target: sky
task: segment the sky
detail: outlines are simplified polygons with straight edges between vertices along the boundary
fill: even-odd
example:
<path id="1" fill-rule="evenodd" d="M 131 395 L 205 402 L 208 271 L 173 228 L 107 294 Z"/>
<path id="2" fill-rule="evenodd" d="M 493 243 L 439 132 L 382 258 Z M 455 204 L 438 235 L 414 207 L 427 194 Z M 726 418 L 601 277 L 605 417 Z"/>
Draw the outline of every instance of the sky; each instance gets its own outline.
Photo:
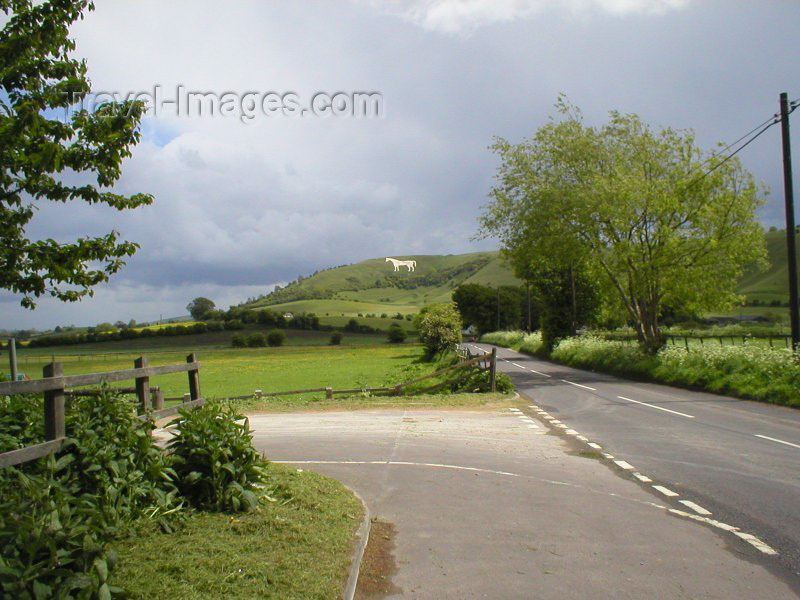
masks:
<path id="1" fill-rule="evenodd" d="M 35 311 L 20 308 L 20 296 L 0 291 L 0 329 L 46 328 L 133 319 L 144 322 L 186 314 L 186 304 L 203 295 L 223 309 L 317 270 L 376 257 L 417 254 L 453 254 L 498 248 L 496 240 L 474 240 L 499 161 L 489 148 L 495 136 L 522 142 L 555 115 L 554 104 L 561 93 L 582 110 L 588 124 L 602 125 L 611 110 L 638 114 L 653 127 L 692 128 L 702 149 L 733 141 L 777 112 L 780 91 L 800 99 L 800 63 L 796 58 L 800 2 L 789 0 L 375 0 L 297 2 L 177 0 L 155 1 L 96 0 L 96 10 L 74 25 L 75 55 L 86 59 L 93 91 L 124 96 L 151 94 L 151 108 L 142 123 L 142 139 L 126 162 L 116 189 L 125 194 L 152 193 L 153 205 L 123 212 L 78 203 L 41 205 L 29 229 L 30 236 L 64 241 L 114 230 L 142 247 L 109 282 L 96 288 L 94 297 L 67 304 L 41 297 Z M 780 129 L 777 125 L 740 153 L 743 164 L 771 191 L 759 216 L 765 226 L 784 224 Z M 356 93 L 372 94 L 379 115 L 346 115 L 347 98 Z M 227 103 L 199 110 L 169 103 L 192 91 Z M 337 114 L 292 113 L 292 107 L 314 108 L 310 100 L 338 95 Z M 797 118 L 792 139 L 799 157 Z M 250 111 L 252 101 L 270 110 Z"/>

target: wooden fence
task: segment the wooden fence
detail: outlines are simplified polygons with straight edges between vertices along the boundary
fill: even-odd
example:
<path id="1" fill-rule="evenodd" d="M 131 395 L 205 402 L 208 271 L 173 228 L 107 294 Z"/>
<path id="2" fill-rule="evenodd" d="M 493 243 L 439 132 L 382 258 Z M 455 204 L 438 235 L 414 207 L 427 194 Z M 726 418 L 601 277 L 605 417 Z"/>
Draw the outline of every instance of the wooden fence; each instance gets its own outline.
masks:
<path id="1" fill-rule="evenodd" d="M 91 374 L 63 376 L 63 366 L 59 363 L 50 363 L 43 368 L 43 379 L 0 383 L 0 395 L 33 394 L 44 393 L 45 442 L 0 454 L 0 467 L 15 465 L 42 457 L 59 449 L 65 439 L 65 419 L 64 402 L 67 395 L 82 395 L 88 392 L 74 392 L 70 388 L 120 381 L 134 380 L 140 415 L 143 419 L 148 415 L 159 418 L 175 414 L 182 408 L 200 406 L 205 402 L 200 395 L 199 370 L 200 365 L 194 353 L 187 355 L 186 363 L 181 364 L 149 367 L 146 357 L 136 358 L 133 369 Z M 151 388 L 149 382 L 151 377 L 178 372 L 188 372 L 189 391 L 181 405 L 163 408 L 163 396 L 158 388 Z M 151 411 L 154 398 L 157 410 Z"/>
<path id="2" fill-rule="evenodd" d="M 467 367 L 476 366 L 481 369 L 489 371 L 490 381 L 490 388 L 492 392 L 496 391 L 496 348 L 491 353 L 475 356 L 468 354 L 458 353 L 464 359 L 456 364 L 438 370 L 434 372 L 415 379 L 387 387 L 368 387 L 345 389 L 334 389 L 330 387 L 321 387 L 272 392 L 265 392 L 256 389 L 253 394 L 227 397 L 226 400 L 242 400 L 315 393 L 325 393 L 328 400 L 333 400 L 336 395 L 364 393 L 398 396 L 402 394 L 405 388 L 442 375 L 446 373 Z M 433 391 L 451 382 L 445 381 L 420 391 Z"/>
<path id="3" fill-rule="evenodd" d="M 665 340 L 667 345 L 683 345 L 688 351 L 690 342 L 694 341 L 698 342 L 702 346 L 707 344 L 722 345 L 726 345 L 725 340 L 729 341 L 728 345 L 747 345 L 748 342 L 759 340 L 767 340 L 769 347 L 781 347 L 790 348 L 791 336 L 784 334 L 760 335 L 744 335 L 711 335 L 707 336 L 693 335 L 666 335 Z M 620 341 L 626 343 L 638 343 L 638 338 L 634 336 L 605 335 L 604 338 L 611 341 Z"/>

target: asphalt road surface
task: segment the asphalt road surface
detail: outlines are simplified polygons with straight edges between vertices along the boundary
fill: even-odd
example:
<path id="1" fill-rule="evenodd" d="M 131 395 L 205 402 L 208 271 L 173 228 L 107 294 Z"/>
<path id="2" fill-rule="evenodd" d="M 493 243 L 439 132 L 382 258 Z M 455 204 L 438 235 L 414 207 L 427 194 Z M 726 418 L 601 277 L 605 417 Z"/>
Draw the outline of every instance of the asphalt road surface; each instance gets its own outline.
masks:
<path id="1" fill-rule="evenodd" d="M 756 537 L 767 546 L 760 551 L 760 563 L 788 580 L 800 581 L 800 410 L 781 407 L 659 385 L 634 382 L 550 363 L 503 348 L 498 348 L 498 369 L 510 375 L 518 390 L 539 408 L 533 413 L 544 422 L 561 421 L 556 426 L 601 447 L 600 451 L 614 457 L 605 461 L 623 475 L 636 481 L 676 509 L 734 527 Z M 465 344 L 472 350 L 491 350 L 487 344 Z"/>
<path id="2" fill-rule="evenodd" d="M 270 459 L 330 475 L 354 489 L 365 501 L 372 516 L 395 525 L 394 554 L 397 571 L 391 578 L 396 590 L 386 597 L 440 600 L 478 598 L 497 600 L 575 600 L 598 599 L 631 600 L 753 600 L 782 600 L 798 597 L 793 585 L 752 560 L 761 553 L 746 542 L 669 511 L 667 502 L 633 481 L 624 479 L 590 453 L 570 451 L 572 441 L 550 433 L 550 427 L 523 413 L 536 405 L 519 402 L 519 406 L 468 410 L 423 409 L 250 415 L 255 444 Z"/>

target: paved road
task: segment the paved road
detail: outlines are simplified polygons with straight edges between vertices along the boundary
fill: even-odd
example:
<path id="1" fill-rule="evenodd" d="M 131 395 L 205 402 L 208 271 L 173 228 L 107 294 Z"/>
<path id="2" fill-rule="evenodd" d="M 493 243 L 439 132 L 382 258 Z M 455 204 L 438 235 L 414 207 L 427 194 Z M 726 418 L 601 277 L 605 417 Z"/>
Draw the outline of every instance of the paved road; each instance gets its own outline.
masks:
<path id="1" fill-rule="evenodd" d="M 400 591 L 388 597 L 438 600 L 476 598 L 511 600 L 659 599 L 780 600 L 799 596 L 783 581 L 748 559 L 756 551 L 747 545 L 743 553 L 714 531 L 668 512 L 666 504 L 636 483 L 625 480 L 597 460 L 568 452 L 569 444 L 517 408 L 479 410 L 384 410 L 349 412 L 250 415 L 255 445 L 272 460 L 288 462 L 302 469 L 312 469 L 337 478 L 356 490 L 365 500 L 372 515 L 396 525 L 395 555 L 398 571 L 392 580 Z"/>
<path id="2" fill-rule="evenodd" d="M 498 347 L 499 369 L 509 374 L 519 390 L 550 415 L 574 431 L 602 447 L 602 451 L 635 467 L 621 469 L 631 479 L 636 472 L 654 481 L 643 486 L 660 485 L 680 495 L 668 498 L 656 491 L 661 501 L 670 502 L 674 507 L 734 526 L 755 536 L 777 551 L 777 556 L 763 555 L 761 562 L 782 575 L 800 581 L 800 411 L 786 408 L 651 384 L 638 383 L 557 365 Z M 478 347 L 488 350 L 492 346 L 471 344 L 473 351 Z"/>

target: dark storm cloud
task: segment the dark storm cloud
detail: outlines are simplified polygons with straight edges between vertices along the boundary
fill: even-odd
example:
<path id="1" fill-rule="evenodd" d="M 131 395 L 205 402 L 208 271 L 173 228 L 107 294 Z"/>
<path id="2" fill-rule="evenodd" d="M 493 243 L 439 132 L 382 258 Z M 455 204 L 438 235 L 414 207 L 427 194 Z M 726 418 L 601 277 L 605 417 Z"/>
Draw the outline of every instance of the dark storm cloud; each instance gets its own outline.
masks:
<path id="1" fill-rule="evenodd" d="M 792 55 L 800 4 L 787 2 L 640 2 L 629 0 L 443 2 L 349 3 L 237 3 L 226 10 L 224 21 L 201 3 L 102 3 L 76 30 L 79 53 L 87 58 L 95 89 L 134 91 L 181 85 L 204 91 L 293 91 L 305 98 L 318 91 L 378 91 L 386 102 L 383 118 L 261 118 L 246 126 L 237 119 L 162 116 L 145 120 L 143 141 L 127 164 L 118 188 L 127 193 L 146 191 L 157 197 L 153 207 L 125 213 L 82 207 L 43 209 L 37 219 L 36 234 L 63 238 L 115 228 L 143 246 L 124 271 L 94 299 L 77 306 L 48 304 L 46 310 L 26 313 L 0 297 L 0 327 L 125 319 L 133 308 L 178 315 L 193 296 L 218 294 L 218 303 L 238 301 L 317 269 L 383 255 L 455 253 L 494 247 L 491 241 L 471 242 L 498 162 L 487 148 L 496 134 L 517 142 L 547 121 L 558 94 L 564 92 L 592 124 L 604 122 L 610 109 L 637 113 L 652 125 L 695 129 L 701 147 L 732 141 L 777 111 L 778 92 L 800 96 L 800 70 Z M 766 224 L 780 224 L 782 191 L 777 127 L 742 152 L 743 163 L 774 191 L 762 214 Z"/>

